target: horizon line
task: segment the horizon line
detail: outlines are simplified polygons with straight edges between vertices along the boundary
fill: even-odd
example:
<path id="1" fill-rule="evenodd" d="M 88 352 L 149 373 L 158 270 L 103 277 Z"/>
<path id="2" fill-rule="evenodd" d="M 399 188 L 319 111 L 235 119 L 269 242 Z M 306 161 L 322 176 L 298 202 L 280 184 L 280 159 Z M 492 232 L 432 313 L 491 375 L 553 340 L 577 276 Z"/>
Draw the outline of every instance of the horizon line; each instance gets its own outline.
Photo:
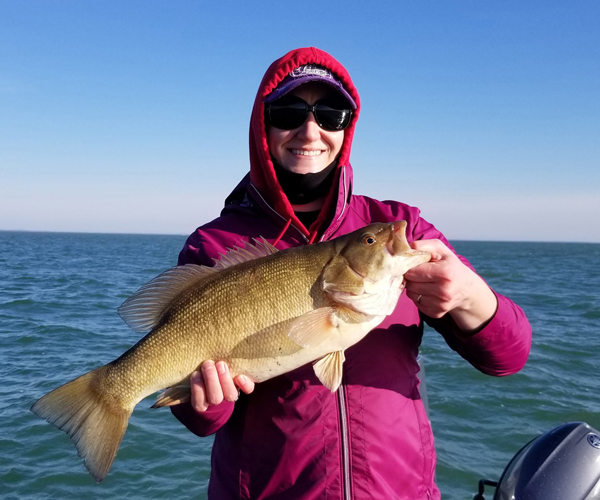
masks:
<path id="1" fill-rule="evenodd" d="M 151 236 L 166 236 L 189 237 L 191 233 L 157 233 L 135 232 L 120 232 L 98 231 L 79 231 L 49 230 L 12 229 L 0 229 L 0 233 L 33 233 L 56 234 L 81 234 L 94 235 Z M 563 244 L 600 244 L 600 241 L 542 240 L 493 239 L 450 238 L 448 238 L 448 242 L 477 242 L 500 243 L 540 243 Z"/>

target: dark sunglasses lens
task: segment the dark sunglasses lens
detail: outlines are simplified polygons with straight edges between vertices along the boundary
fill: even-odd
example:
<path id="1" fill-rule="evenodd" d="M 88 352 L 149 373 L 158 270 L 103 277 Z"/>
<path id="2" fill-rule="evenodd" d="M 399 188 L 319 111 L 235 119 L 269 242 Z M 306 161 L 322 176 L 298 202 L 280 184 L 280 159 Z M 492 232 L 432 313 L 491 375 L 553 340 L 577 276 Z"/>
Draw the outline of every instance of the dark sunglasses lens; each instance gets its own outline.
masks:
<path id="1" fill-rule="evenodd" d="M 351 111 L 342 109 L 334 109 L 325 105 L 319 104 L 316 107 L 316 118 L 318 123 L 324 130 L 337 131 L 345 129 L 349 124 L 351 116 Z"/>
<path id="2" fill-rule="evenodd" d="M 285 130 L 291 130 L 299 127 L 306 121 L 309 111 L 309 106 L 305 101 L 295 96 L 286 96 L 268 106 L 268 116 L 270 124 L 274 127 Z M 349 125 L 352 114 L 351 110 L 346 108 L 345 102 L 340 99 L 326 98 L 319 102 L 313 107 L 316 120 L 320 127 L 329 131 L 337 131 L 345 129 Z"/>
<path id="3" fill-rule="evenodd" d="M 271 105 L 269 108 L 269 119 L 271 125 L 277 128 L 285 130 L 291 130 L 301 126 L 304 122 L 307 116 L 308 110 L 306 104 L 300 102 L 283 105 Z"/>

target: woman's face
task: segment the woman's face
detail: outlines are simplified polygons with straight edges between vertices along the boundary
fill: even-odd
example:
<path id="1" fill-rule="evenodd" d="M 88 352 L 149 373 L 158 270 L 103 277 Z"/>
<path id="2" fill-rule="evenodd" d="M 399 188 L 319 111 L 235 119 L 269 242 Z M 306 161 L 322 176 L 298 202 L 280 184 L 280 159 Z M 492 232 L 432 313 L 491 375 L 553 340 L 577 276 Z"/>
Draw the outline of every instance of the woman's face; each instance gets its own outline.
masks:
<path id="1" fill-rule="evenodd" d="M 271 154 L 286 170 L 300 174 L 320 172 L 333 162 L 341 150 L 344 138 L 344 130 L 338 131 L 328 131 L 319 127 L 312 112 L 309 112 L 306 120 L 301 126 L 292 130 L 284 130 L 270 126 L 267 133 L 269 148 Z M 312 105 L 321 100 L 335 91 L 322 84 L 314 83 L 308 83 L 291 90 L 289 94 L 300 98 Z"/>

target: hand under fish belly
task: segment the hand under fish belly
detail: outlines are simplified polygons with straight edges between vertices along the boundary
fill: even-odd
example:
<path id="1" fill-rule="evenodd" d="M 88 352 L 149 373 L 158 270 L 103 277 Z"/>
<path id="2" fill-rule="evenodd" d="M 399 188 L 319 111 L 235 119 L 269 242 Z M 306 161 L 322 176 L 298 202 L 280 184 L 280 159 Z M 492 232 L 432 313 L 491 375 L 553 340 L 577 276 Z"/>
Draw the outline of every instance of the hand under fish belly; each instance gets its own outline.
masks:
<path id="1" fill-rule="evenodd" d="M 231 250 L 212 267 L 185 265 L 168 270 L 144 286 L 121 306 L 119 313 L 134 330 L 147 335 L 117 359 L 86 374 L 46 394 L 32 406 L 32 411 L 69 434 L 91 475 L 99 482 L 105 477 L 116 455 L 134 407 L 147 395 L 168 387 L 155 406 L 173 404 L 189 397 L 189 387 L 184 387 L 190 374 L 206 359 L 227 361 L 232 375 L 245 374 L 256 382 L 267 380 L 311 362 L 320 381 L 333 392 L 341 383 L 345 349 L 359 341 L 393 311 L 403 290 L 403 276 L 406 271 L 430 259 L 430 254 L 410 249 L 405 236 L 406 221 L 393 223 L 378 223 L 326 242 L 278 251 L 264 240 Z"/>

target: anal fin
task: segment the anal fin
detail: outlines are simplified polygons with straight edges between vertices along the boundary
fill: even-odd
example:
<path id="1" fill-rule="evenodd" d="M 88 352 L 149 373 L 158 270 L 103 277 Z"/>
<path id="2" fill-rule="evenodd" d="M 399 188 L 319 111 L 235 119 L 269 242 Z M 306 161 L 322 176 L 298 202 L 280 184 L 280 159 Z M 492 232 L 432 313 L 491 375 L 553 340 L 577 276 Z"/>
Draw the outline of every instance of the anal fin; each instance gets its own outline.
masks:
<path id="1" fill-rule="evenodd" d="M 175 405 L 191 401 L 191 390 L 188 378 L 178 384 L 168 388 L 159 394 L 156 401 L 150 408 L 158 408 Z"/>
<path id="2" fill-rule="evenodd" d="M 343 364 L 345 360 L 344 351 L 336 351 L 328 354 L 317 361 L 313 365 L 315 373 L 323 385 L 328 388 L 331 392 L 335 392 L 341 384 L 343 372 Z"/>

